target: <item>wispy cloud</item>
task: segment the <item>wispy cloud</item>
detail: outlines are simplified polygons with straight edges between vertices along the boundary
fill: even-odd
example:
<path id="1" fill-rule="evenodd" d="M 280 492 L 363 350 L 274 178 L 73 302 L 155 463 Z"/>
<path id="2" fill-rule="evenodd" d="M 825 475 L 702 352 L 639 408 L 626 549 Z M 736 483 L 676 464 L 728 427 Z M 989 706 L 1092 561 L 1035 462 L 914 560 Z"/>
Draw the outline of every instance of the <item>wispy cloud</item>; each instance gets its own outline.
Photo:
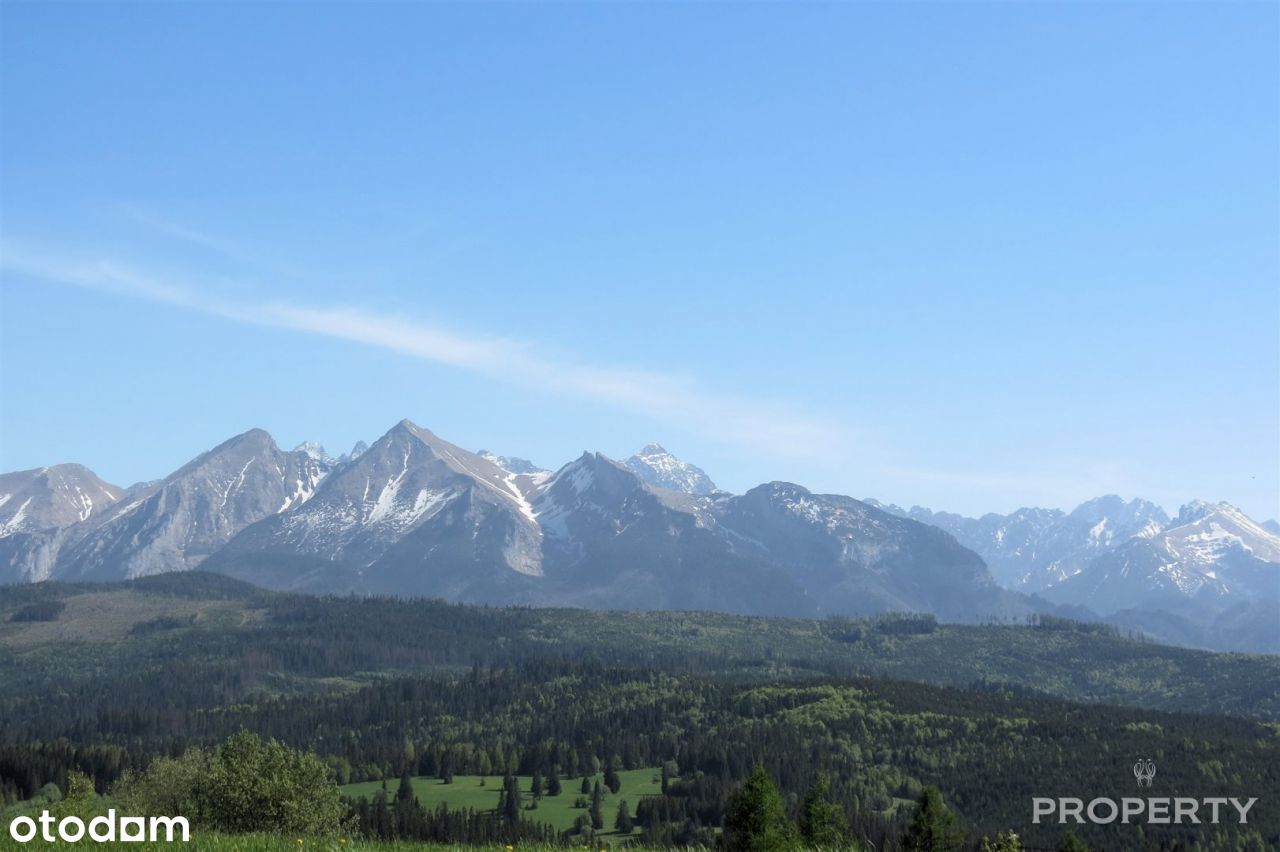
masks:
<path id="1" fill-rule="evenodd" d="M 73 259 L 62 253 L 43 253 L 7 243 L 0 247 L 0 272 L 26 279 L 91 289 L 150 301 L 242 323 L 312 334 L 396 352 L 405 356 L 454 367 L 498 381 L 605 404 L 687 428 L 709 438 L 776 457 L 847 459 L 856 437 L 852 429 L 836 421 L 804 414 L 785 402 L 721 394 L 702 387 L 694 378 L 662 372 L 594 365 L 544 354 L 532 343 L 504 337 L 461 333 L 418 319 L 341 306 L 320 308 L 283 302 L 223 299 L 168 276 L 153 275 L 119 261 Z"/>

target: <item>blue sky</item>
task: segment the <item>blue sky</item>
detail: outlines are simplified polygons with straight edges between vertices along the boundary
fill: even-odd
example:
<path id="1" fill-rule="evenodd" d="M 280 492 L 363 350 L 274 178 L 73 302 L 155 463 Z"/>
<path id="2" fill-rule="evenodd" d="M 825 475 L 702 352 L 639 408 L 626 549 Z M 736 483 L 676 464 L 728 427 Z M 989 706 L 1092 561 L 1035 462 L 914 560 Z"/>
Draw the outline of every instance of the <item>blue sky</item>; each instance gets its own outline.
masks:
<path id="1" fill-rule="evenodd" d="M 619 458 L 656 439 L 734 491 L 779 478 L 824 490 L 972 513 L 1036 505 L 1068 507 L 1100 492 L 1147 497 L 1172 508 L 1193 497 L 1232 501 L 1258 517 L 1280 516 L 1280 257 L 1277 8 L 1274 4 L 259 4 L 3 4 L 0 175 L 0 469 L 79 460 L 118 484 L 161 476 L 225 437 L 261 425 L 286 446 L 311 438 L 340 450 L 407 417 L 468 448 L 486 447 L 555 467 L 590 447 Z"/>

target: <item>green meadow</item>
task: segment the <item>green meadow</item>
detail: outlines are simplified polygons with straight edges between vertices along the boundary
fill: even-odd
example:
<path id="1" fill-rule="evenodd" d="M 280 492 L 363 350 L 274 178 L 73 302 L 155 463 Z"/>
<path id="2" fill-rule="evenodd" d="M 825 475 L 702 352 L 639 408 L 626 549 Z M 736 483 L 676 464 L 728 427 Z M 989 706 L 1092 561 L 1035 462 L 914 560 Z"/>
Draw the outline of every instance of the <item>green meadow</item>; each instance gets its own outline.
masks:
<path id="1" fill-rule="evenodd" d="M 451 808 L 469 808 L 479 810 L 494 810 L 497 806 L 503 780 L 501 776 L 470 776 L 456 775 L 450 784 L 435 777 L 416 777 L 411 780 L 414 794 L 425 807 L 433 809 L 440 804 L 447 804 Z M 531 776 L 520 776 L 518 780 L 522 794 L 525 819 L 549 824 L 561 831 L 572 828 L 577 817 L 588 813 L 587 807 L 574 807 L 575 801 L 582 797 L 589 805 L 590 796 L 581 794 L 582 778 L 562 779 L 562 792 L 557 796 L 542 795 L 534 809 L 527 809 L 534 801 L 531 794 Z M 611 841 L 622 839 L 613 826 L 619 803 L 625 799 L 630 814 L 634 817 L 636 805 L 643 797 L 661 794 L 660 768 L 619 770 L 621 786 L 616 796 L 604 787 L 602 774 L 591 777 L 591 783 L 600 782 L 603 794 L 602 814 L 605 822 L 605 829 L 595 836 Z M 340 788 L 344 796 L 372 798 L 384 789 L 382 780 L 347 785 Z M 399 785 L 399 779 L 387 779 L 385 788 L 389 799 L 394 798 Z"/>

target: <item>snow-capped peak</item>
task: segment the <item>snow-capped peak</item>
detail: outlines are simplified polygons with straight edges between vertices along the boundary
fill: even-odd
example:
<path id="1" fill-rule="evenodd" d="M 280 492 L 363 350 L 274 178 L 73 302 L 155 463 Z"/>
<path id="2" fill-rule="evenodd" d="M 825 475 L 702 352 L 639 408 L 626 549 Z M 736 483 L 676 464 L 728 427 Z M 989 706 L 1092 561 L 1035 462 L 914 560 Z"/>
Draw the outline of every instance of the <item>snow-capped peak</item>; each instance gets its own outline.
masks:
<path id="1" fill-rule="evenodd" d="M 302 452 L 312 459 L 327 464 L 334 464 L 337 460 L 329 454 L 319 442 L 307 440 L 309 441 L 304 441 L 294 448 L 293 452 Z"/>
<path id="2" fill-rule="evenodd" d="M 545 469 L 540 467 L 528 460 L 523 458 L 498 455 L 484 449 L 476 451 L 478 455 L 508 472 L 515 474 L 531 474 L 550 473 Z"/>
<path id="3" fill-rule="evenodd" d="M 719 490 L 703 470 L 674 456 L 659 444 L 651 442 L 625 461 L 625 466 L 650 485 L 691 494 L 706 495 Z"/>

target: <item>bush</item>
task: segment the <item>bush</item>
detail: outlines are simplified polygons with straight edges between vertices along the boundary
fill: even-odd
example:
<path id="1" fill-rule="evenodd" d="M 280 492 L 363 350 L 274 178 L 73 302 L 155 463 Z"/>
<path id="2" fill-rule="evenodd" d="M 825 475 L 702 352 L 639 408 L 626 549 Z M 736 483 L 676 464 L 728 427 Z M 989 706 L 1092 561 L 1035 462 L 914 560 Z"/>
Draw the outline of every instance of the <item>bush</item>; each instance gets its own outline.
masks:
<path id="1" fill-rule="evenodd" d="M 112 793 L 128 808 L 139 814 L 185 816 L 196 827 L 237 834 L 257 832 L 332 836 L 341 833 L 346 809 L 325 764 L 313 754 L 297 751 L 273 740 L 264 742 L 256 735 L 241 731 L 214 750 L 191 748 L 179 758 L 158 758 L 142 773 L 126 773 Z"/>

